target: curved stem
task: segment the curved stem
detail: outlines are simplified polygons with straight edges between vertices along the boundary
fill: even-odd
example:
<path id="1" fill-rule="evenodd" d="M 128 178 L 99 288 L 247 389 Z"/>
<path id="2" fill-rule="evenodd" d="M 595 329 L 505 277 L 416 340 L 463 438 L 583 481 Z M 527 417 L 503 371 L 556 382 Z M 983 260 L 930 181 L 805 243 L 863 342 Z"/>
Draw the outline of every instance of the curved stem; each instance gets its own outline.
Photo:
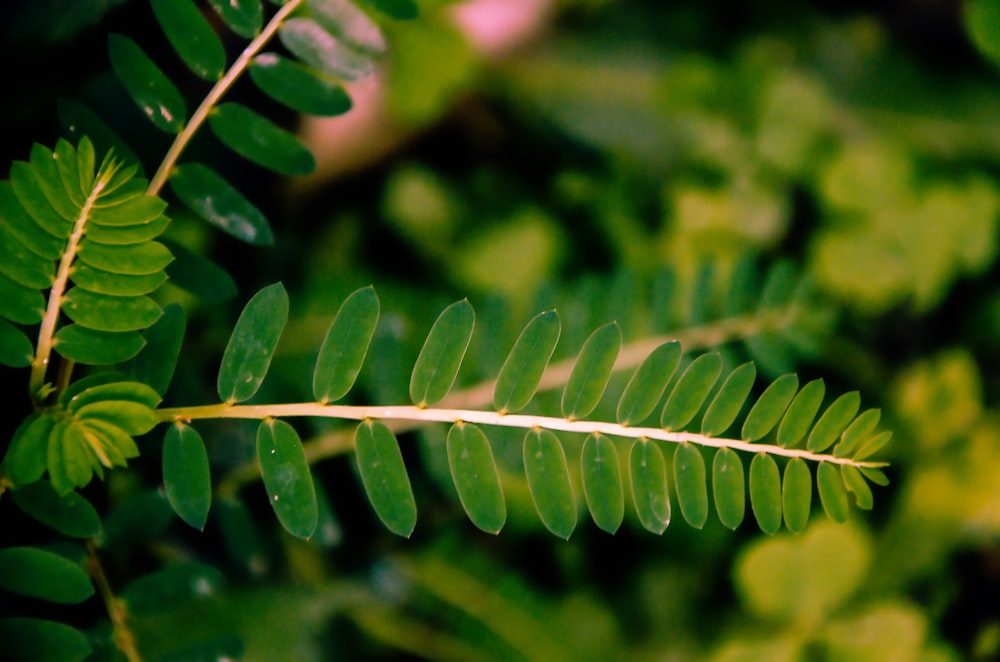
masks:
<path id="1" fill-rule="evenodd" d="M 92 541 L 88 541 L 86 546 L 88 557 L 88 569 L 98 588 L 112 624 L 113 637 L 115 645 L 129 662 L 141 662 L 142 659 L 136 647 L 135 638 L 127 623 L 127 612 L 120 600 L 114 595 L 98 555 L 96 547 Z"/>
<path id="2" fill-rule="evenodd" d="M 172 170 L 184 149 L 206 120 L 211 110 L 244 72 L 252 60 L 275 34 L 285 19 L 301 5 L 303 0 L 291 0 L 280 8 L 257 37 L 251 41 L 226 73 L 213 87 L 193 114 L 187 124 L 174 141 L 147 187 L 147 195 L 158 195 L 169 177 Z"/>

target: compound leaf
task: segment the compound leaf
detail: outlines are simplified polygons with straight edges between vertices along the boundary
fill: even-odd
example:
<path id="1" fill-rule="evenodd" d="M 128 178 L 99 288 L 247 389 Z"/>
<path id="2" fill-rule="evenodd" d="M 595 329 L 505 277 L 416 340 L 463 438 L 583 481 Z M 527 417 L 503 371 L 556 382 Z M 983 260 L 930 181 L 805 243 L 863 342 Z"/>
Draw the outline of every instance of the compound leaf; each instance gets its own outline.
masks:
<path id="1" fill-rule="evenodd" d="M 708 510 L 707 481 L 705 464 L 700 449 L 695 445 L 687 442 L 678 445 L 675 451 L 673 464 L 675 481 L 680 509 L 686 521 L 692 526 L 698 529 L 702 528 L 707 520 Z"/>
<path id="2" fill-rule="evenodd" d="M 818 466 L 816 481 L 821 503 L 825 512 L 830 519 L 838 523 L 846 522 L 848 514 L 848 502 L 844 482 L 836 466 L 828 462 L 823 462 Z"/>
<path id="3" fill-rule="evenodd" d="M 743 520 L 745 515 L 745 481 L 742 462 L 738 454 L 730 448 L 722 448 L 717 451 L 713 460 L 713 496 L 717 513 L 722 524 L 730 529 L 735 530 Z"/>
<path id="4" fill-rule="evenodd" d="M 844 394 L 837 398 L 826 410 L 820 418 L 809 435 L 806 446 L 810 452 L 822 452 L 832 445 L 845 429 L 854 417 L 860 405 L 860 395 L 856 390 Z"/>
<path id="5" fill-rule="evenodd" d="M 264 215 L 240 193 L 211 169 L 198 163 L 187 163 L 175 169 L 170 181 L 171 188 L 181 201 L 210 224 L 241 240 L 254 245 L 269 245 L 274 242 L 271 229 Z"/>
<path id="6" fill-rule="evenodd" d="M 135 275 L 149 275 L 162 271 L 174 258 L 164 244 L 152 240 L 144 243 L 125 245 L 106 245 L 93 242 L 84 242 L 79 253 L 80 261 L 95 268 L 116 274 Z"/>
<path id="7" fill-rule="evenodd" d="M 523 446 L 523 458 L 529 491 L 543 525 L 556 536 L 568 540 L 577 525 L 577 512 L 570 481 L 568 465 L 563 447 L 554 433 L 545 429 L 533 429 L 526 434 Z"/>
<path id="8" fill-rule="evenodd" d="M 342 303 L 322 343 L 313 373 L 313 394 L 317 401 L 324 403 L 339 400 L 351 390 L 359 374 L 376 328 L 380 313 L 380 303 L 373 287 L 369 286 L 355 291 Z"/>
<path id="9" fill-rule="evenodd" d="M 182 520 L 198 530 L 203 530 L 207 519 L 211 503 L 211 482 L 209 461 L 205 445 L 197 431 L 193 427 L 177 422 L 167 430 L 162 452 L 162 469 L 165 492 L 170 505 Z"/>
<path id="10" fill-rule="evenodd" d="M 209 4 L 218 15 L 229 27 L 234 32 L 240 36 L 249 39 L 253 38 L 261 31 L 263 20 L 263 13 L 260 0 L 209 0 Z"/>
<path id="11" fill-rule="evenodd" d="M 225 52 L 221 41 L 200 10 L 192 0 L 151 0 L 151 5 L 155 16 L 170 43 L 189 69 L 203 79 L 212 81 L 220 79 L 226 66 Z"/>
<path id="12" fill-rule="evenodd" d="M 143 338 L 137 331 L 121 332 L 106 332 L 89 329 L 77 324 L 71 324 L 61 328 L 55 335 L 53 346 L 62 357 L 84 364 L 93 365 L 110 365 L 122 362 L 132 358 L 146 345 Z"/>
<path id="13" fill-rule="evenodd" d="M 853 459 L 860 461 L 867 459 L 883 448 L 890 440 L 892 436 L 892 431 L 886 431 L 877 435 L 864 444 L 861 448 L 855 455 Z"/>
<path id="14" fill-rule="evenodd" d="M 279 30 L 279 37 L 283 45 L 292 53 L 309 65 L 339 79 L 351 81 L 366 77 L 373 72 L 373 64 L 370 57 L 353 49 L 330 34 L 316 21 L 306 18 L 294 18 L 285 22 Z"/>
<path id="15" fill-rule="evenodd" d="M 389 530 L 398 535 L 409 538 L 415 528 L 417 516 L 416 506 L 410 482 L 397 440 L 390 429 L 378 421 L 366 420 L 358 425 L 355 440 L 358 468 L 366 494 L 378 517 Z"/>
<path id="16" fill-rule="evenodd" d="M 796 393 L 798 386 L 798 377 L 794 374 L 787 374 L 780 377 L 768 386 L 749 412 L 742 428 L 741 437 L 744 441 L 755 441 L 763 437 L 775 427 L 779 422 Z"/>
<path id="17" fill-rule="evenodd" d="M 133 40 L 121 34 L 110 34 L 109 39 L 109 53 L 113 70 L 141 111 L 160 129 L 168 133 L 178 133 L 186 121 L 186 106 L 183 98 L 179 91 L 157 66 Z"/>
<path id="18" fill-rule="evenodd" d="M 447 395 L 454 383 L 470 342 L 475 322 L 475 311 L 466 298 L 448 306 L 436 319 L 425 341 L 412 370 L 409 391 L 412 402 L 421 408 L 436 403 Z"/>
<path id="19" fill-rule="evenodd" d="M 807 434 L 818 411 L 825 394 L 825 385 L 821 379 L 815 379 L 806 384 L 797 394 L 786 411 L 778 428 L 777 437 L 777 444 L 784 447 L 792 447 L 799 443 Z"/>
<path id="20" fill-rule="evenodd" d="M 342 86 L 308 67 L 273 53 L 263 53 L 254 58 L 249 67 L 250 78 L 265 94 L 293 109 L 308 114 L 322 116 L 336 116 L 347 112 L 352 106 L 351 98 Z"/>
<path id="21" fill-rule="evenodd" d="M 780 529 L 782 518 L 782 491 L 781 478 L 777 465 L 772 457 L 763 453 L 758 453 L 751 462 L 749 482 L 749 490 L 753 512 L 761 530 L 768 535 L 772 535 Z"/>
<path id="22" fill-rule="evenodd" d="M 782 485 L 782 508 L 786 527 L 794 533 L 799 533 L 805 530 L 808 522 L 811 507 L 812 487 L 812 481 L 808 465 L 801 457 L 791 458 L 785 468 Z"/>
<path id="23" fill-rule="evenodd" d="M 619 401 L 616 414 L 618 423 L 625 426 L 640 423 L 651 414 L 660 400 L 680 360 L 681 350 L 679 342 L 671 341 L 660 345 L 648 355 L 629 381 Z"/>
<path id="24" fill-rule="evenodd" d="M 26 485 L 39 479 L 45 473 L 48 441 L 56 419 L 51 416 L 33 413 L 24 420 L 15 431 L 3 462 L 4 471 L 9 479 L 16 485 Z"/>
<path id="25" fill-rule="evenodd" d="M 145 295 L 133 296 L 112 296 L 95 293 L 79 287 L 73 287 L 64 296 L 62 309 L 69 318 L 81 326 L 94 330 L 116 332 L 142 330 L 156 322 L 162 314 L 162 310 L 153 299 Z"/>
<path id="26" fill-rule="evenodd" d="M 384 52 L 387 46 L 385 37 L 378 25 L 364 12 L 349 0 L 306 0 L 317 21 L 333 35 L 361 52 L 377 54 Z"/>
<path id="27" fill-rule="evenodd" d="M 257 436 L 257 456 L 269 502 L 279 521 L 288 533 L 299 538 L 309 539 L 315 531 L 318 523 L 318 506 L 312 478 L 299 436 L 291 425 L 279 419 L 266 419 L 259 426 Z"/>
<path id="28" fill-rule="evenodd" d="M 624 497 L 623 486 L 617 451 L 613 442 L 604 435 L 592 434 L 585 439 L 581 452 L 581 475 L 584 494 L 588 509 L 596 525 L 601 529 L 612 534 L 618 530 L 624 518 Z"/>
<path id="29" fill-rule="evenodd" d="M 856 505 L 863 510 L 871 510 L 873 506 L 873 497 L 871 489 L 864 477 L 856 466 L 849 465 L 841 465 L 841 474 L 845 487 L 854 494 Z"/>
<path id="30" fill-rule="evenodd" d="M 585 417 L 596 408 L 605 390 L 621 345 L 621 333 L 617 323 L 612 322 L 599 327 L 588 338 L 579 352 L 570 377 L 566 384 L 562 397 L 561 406 L 563 417 L 572 420 Z"/>
<path id="31" fill-rule="evenodd" d="M 717 352 L 700 355 L 689 365 L 673 388 L 661 413 L 661 427 L 668 430 L 680 430 L 690 422 L 699 411 L 712 388 L 718 379 L 722 368 L 722 358 Z"/>
<path id="32" fill-rule="evenodd" d="M 862 444 L 870 438 L 880 419 L 881 413 L 879 409 L 869 409 L 855 418 L 843 433 L 840 442 L 834 447 L 833 454 L 837 457 L 849 457 L 858 450 Z"/>
<path id="33" fill-rule="evenodd" d="M 0 319 L 0 364 L 16 368 L 27 367 L 31 362 L 34 352 L 34 347 L 31 341 L 24 332 L 9 323 L 5 319 Z"/>
<path id="34" fill-rule="evenodd" d="M 473 524 L 485 532 L 495 534 L 502 529 L 506 521 L 506 507 L 494 458 L 487 437 L 477 426 L 459 421 L 451 427 L 447 436 L 447 453 L 450 472 L 463 507 Z"/>
<path id="35" fill-rule="evenodd" d="M 209 119 L 209 126 L 222 143 L 248 160 L 281 174 L 290 175 L 303 175 L 312 172 L 316 165 L 313 155 L 293 134 L 277 126 L 269 120 L 242 105 L 234 103 L 224 103 L 215 108 Z"/>
<path id="36" fill-rule="evenodd" d="M 280 282 L 261 289 L 247 304 L 243 310 L 226 347 L 220 368 L 217 382 L 218 392 L 222 401 L 230 403 L 241 402 L 253 396 L 259 388 L 266 374 L 288 315 L 288 296 Z"/>
<path id="37" fill-rule="evenodd" d="M 670 522 L 671 508 L 667 481 L 666 464 L 661 450 L 654 442 L 641 438 L 633 443 L 629 457 L 629 476 L 634 503 L 638 517 L 644 528 L 657 535 L 663 534 Z"/>
<path id="38" fill-rule="evenodd" d="M 751 362 L 747 362 L 735 369 L 727 378 L 707 409 L 702 421 L 702 434 L 709 436 L 718 436 L 727 430 L 735 420 L 743 406 L 753 386 L 756 375 L 756 366 Z"/>
<path id="39" fill-rule="evenodd" d="M 518 411 L 527 405 L 531 400 L 558 341 L 561 329 L 559 318 L 555 310 L 549 310 L 535 316 L 522 331 L 501 368 L 494 390 L 494 408 L 502 414 Z"/>

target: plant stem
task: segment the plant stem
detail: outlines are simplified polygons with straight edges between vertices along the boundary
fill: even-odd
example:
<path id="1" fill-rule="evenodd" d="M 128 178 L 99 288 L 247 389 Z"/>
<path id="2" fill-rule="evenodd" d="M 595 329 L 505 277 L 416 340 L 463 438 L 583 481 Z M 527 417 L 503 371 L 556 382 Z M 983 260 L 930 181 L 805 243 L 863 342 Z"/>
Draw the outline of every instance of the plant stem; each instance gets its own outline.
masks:
<path id="1" fill-rule="evenodd" d="M 96 584 L 101 595 L 112 624 L 114 643 L 129 662 L 143 662 L 137 650 L 134 636 L 127 624 L 127 612 L 118 598 L 114 595 L 102 566 L 95 546 L 92 541 L 88 541 L 86 546 L 88 555 L 88 569 Z"/>

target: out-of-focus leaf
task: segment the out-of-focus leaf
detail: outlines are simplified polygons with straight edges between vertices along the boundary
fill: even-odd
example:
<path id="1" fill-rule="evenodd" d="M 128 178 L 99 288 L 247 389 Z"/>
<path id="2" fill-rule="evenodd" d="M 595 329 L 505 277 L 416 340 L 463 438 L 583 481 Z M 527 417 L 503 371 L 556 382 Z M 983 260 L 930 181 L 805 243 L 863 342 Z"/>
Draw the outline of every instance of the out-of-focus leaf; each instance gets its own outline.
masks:
<path id="1" fill-rule="evenodd" d="M 816 481 L 821 503 L 828 517 L 838 523 L 843 523 L 847 520 L 848 512 L 848 505 L 847 496 L 843 480 L 836 466 L 828 462 L 823 462 L 818 465 Z"/>
<path id="2" fill-rule="evenodd" d="M 252 39 L 259 33 L 262 27 L 263 18 L 262 3 L 258 0 L 209 0 L 209 4 L 233 32 L 247 39 Z"/>
<path id="3" fill-rule="evenodd" d="M 284 46 L 305 63 L 334 77 L 350 81 L 366 77 L 373 72 L 373 64 L 370 57 L 355 50 L 338 40 L 315 21 L 307 18 L 293 18 L 285 22 L 279 30 L 279 37 Z"/>
<path id="4" fill-rule="evenodd" d="M 245 645 L 241 637 L 233 635 L 222 635 L 213 637 L 188 646 L 173 650 L 165 656 L 157 658 L 157 662 L 225 662 L 231 660 L 239 660 L 244 659 Z"/>
<path id="5" fill-rule="evenodd" d="M 792 533 L 801 533 L 807 526 L 811 508 L 812 488 L 812 480 L 808 465 L 802 458 L 796 457 L 789 460 L 785 468 L 782 484 L 782 508 L 786 526 Z"/>
<path id="6" fill-rule="evenodd" d="M 764 392 L 751 409 L 744 423 L 740 437 L 745 441 L 755 441 L 763 437 L 775 427 L 779 422 L 796 393 L 798 386 L 798 377 L 794 374 L 786 374 L 774 381 Z"/>
<path id="7" fill-rule="evenodd" d="M 226 103 L 218 106 L 209 118 L 209 125 L 216 137 L 231 149 L 250 161 L 281 174 L 290 175 L 303 175 L 312 172 L 316 165 L 312 153 L 291 133 L 277 126 L 267 119 L 246 107 L 235 103 Z"/>
<path id="8" fill-rule="evenodd" d="M 62 327 L 54 336 L 54 348 L 63 357 L 83 364 L 94 365 L 109 365 L 119 363 L 132 358 L 140 351 L 146 342 L 138 332 L 134 331 L 120 333 L 91 330 L 74 324 Z"/>
<path id="9" fill-rule="evenodd" d="M 30 547 L 9 547 L 0 550 L 0 587 L 17 594 L 30 596 L 61 604 L 75 604 L 87 599 L 94 593 L 94 588 L 85 572 L 79 565 L 60 555 L 41 549 Z"/>
<path id="10" fill-rule="evenodd" d="M 612 322 L 599 327 L 588 338 L 579 352 L 570 377 L 566 384 L 562 397 L 561 406 L 563 417 L 571 420 L 586 417 L 596 408 L 605 390 L 621 345 L 621 333 L 617 323 Z"/>
<path id="11" fill-rule="evenodd" d="M 349 0 L 307 0 L 308 5 L 317 21 L 331 33 L 359 51 L 376 54 L 384 52 L 387 44 L 380 28 L 370 17 Z"/>
<path id="12" fill-rule="evenodd" d="M 231 335 L 223 356 L 217 382 L 218 392 L 223 402 L 241 402 L 253 396 L 259 388 L 266 374 L 288 315 L 288 296 L 283 286 L 279 282 L 264 288 L 254 295 L 244 308 Z"/>
<path id="13" fill-rule="evenodd" d="M 3 319 L 0 319 L 0 364 L 16 368 L 28 367 L 35 352 L 33 344 L 23 332 Z"/>
<path id="14" fill-rule="evenodd" d="M 175 169 L 169 181 L 173 192 L 192 210 L 212 225 L 245 242 L 257 245 L 270 245 L 273 241 L 271 229 L 263 214 L 238 191 L 212 170 L 198 163 L 187 163 Z"/>
<path id="15" fill-rule="evenodd" d="M 1000 3 L 995 0 L 970 0 L 963 4 L 964 11 L 963 16 L 965 28 L 976 48 L 996 65 L 1000 65 Z"/>
<path id="16" fill-rule="evenodd" d="M 709 436 L 718 436 L 725 432 L 735 420 L 743 406 L 752 388 L 756 375 L 756 366 L 751 362 L 747 362 L 735 369 L 727 378 L 712 401 L 702 420 L 702 434 Z"/>
<path id="17" fill-rule="evenodd" d="M 401 20 L 408 20 L 416 18 L 419 14 L 419 9 L 415 0 L 364 0 L 386 15 L 394 19 Z"/>
<path id="18" fill-rule="evenodd" d="M 494 408 L 501 413 L 509 413 L 518 411 L 527 405 L 533 397 L 543 373 L 557 344 L 561 329 L 560 320 L 555 310 L 549 310 L 535 316 L 522 331 L 501 368 L 494 390 Z"/>
<path id="19" fill-rule="evenodd" d="M 450 471 L 461 503 L 473 524 L 485 532 L 497 534 L 506 523 L 506 507 L 492 451 L 486 435 L 475 425 L 458 422 L 449 431 L 447 438 L 447 452 Z"/>
<path id="20" fill-rule="evenodd" d="M 438 316 L 427 337 L 415 363 L 411 376 L 409 391 L 412 402 L 418 406 L 423 407 L 434 404 L 446 396 L 454 383 L 470 342 L 475 322 L 475 313 L 468 300 L 461 300 L 450 305 Z"/>
<path id="21" fill-rule="evenodd" d="M 358 427 L 356 433 L 356 454 L 359 471 L 366 494 L 380 520 L 392 532 L 404 537 L 409 537 L 415 528 L 417 516 L 416 505 L 409 479 L 397 440 L 389 428 L 377 421 L 363 421 Z"/>
<path id="22" fill-rule="evenodd" d="M 162 535 L 175 519 L 175 513 L 162 491 L 155 489 L 147 489 L 129 494 L 126 498 L 117 502 L 104 519 L 104 532 L 100 541 L 101 546 L 111 549 L 127 549 L 129 546 L 148 542 Z"/>
<path id="23" fill-rule="evenodd" d="M 743 520 L 745 515 L 745 481 L 742 462 L 738 454 L 730 448 L 721 448 L 716 452 L 713 462 L 713 477 L 712 482 L 714 499 L 717 513 L 722 524 L 728 528 L 735 530 Z"/>
<path id="24" fill-rule="evenodd" d="M 624 492 L 617 451 L 613 442 L 604 435 L 592 434 L 586 438 L 581 451 L 581 475 L 583 489 L 589 512 L 596 525 L 601 529 L 612 534 L 618 530 L 624 518 Z"/>
<path id="25" fill-rule="evenodd" d="M 261 469 L 262 478 L 269 498 L 269 502 L 283 527 L 294 536 L 305 539 L 311 538 L 318 524 L 318 506 L 312 478 L 299 436 L 291 425 L 279 419 L 265 419 L 259 426 L 257 436 L 257 456 Z"/>
<path id="26" fill-rule="evenodd" d="M 545 429 L 536 429 L 528 432 L 524 440 L 523 451 L 523 458 L 529 491 L 543 525 L 553 534 L 565 540 L 569 539 L 577 525 L 577 512 L 570 481 L 568 465 L 563 447 L 554 433 Z"/>
<path id="27" fill-rule="evenodd" d="M 370 286 L 355 291 L 343 302 L 321 346 L 314 370 L 313 381 L 313 393 L 318 402 L 325 403 L 338 400 L 346 395 L 352 388 L 362 367 L 378 322 L 380 311 L 379 301 L 374 289 Z"/>
<path id="28" fill-rule="evenodd" d="M 12 491 L 12 499 L 19 509 L 34 519 L 48 526 L 63 535 L 74 538 L 91 538 L 99 535 L 101 531 L 101 520 L 93 506 L 75 491 L 60 496 L 47 481 L 37 481 L 20 487 Z"/>
<path id="29" fill-rule="evenodd" d="M 699 411 L 712 388 L 718 379 L 722 368 L 721 355 L 713 352 L 698 357 L 690 364 L 674 386 L 661 413 L 661 427 L 668 430 L 680 430 L 690 422 Z"/>
<path id="30" fill-rule="evenodd" d="M 777 465 L 772 457 L 762 453 L 755 455 L 750 467 L 749 488 L 752 509 L 761 531 L 771 536 L 780 529 L 782 518 L 782 491 L 781 478 Z"/>
<path id="31" fill-rule="evenodd" d="M 871 510 L 873 506 L 873 495 L 870 487 L 858 468 L 850 465 L 841 465 L 841 474 L 845 487 L 854 494 L 856 505 L 863 510 Z"/>
<path id="32" fill-rule="evenodd" d="M 253 518 L 242 501 L 231 498 L 225 498 L 217 501 L 213 510 L 213 517 L 219 526 L 223 542 L 229 559 L 247 574 L 253 576 L 261 575 L 267 568 L 267 560 L 263 553 Z"/>
<path id="33" fill-rule="evenodd" d="M 223 582 L 223 574 L 213 567 L 200 563 L 187 561 L 172 564 L 160 570 L 138 578 L 125 587 L 120 596 L 124 601 L 130 613 L 136 616 L 148 616 L 179 607 L 191 601 L 207 599 L 216 593 Z"/>
<path id="34" fill-rule="evenodd" d="M 202 531 L 206 522 L 211 502 L 211 483 L 209 462 L 204 443 L 196 430 L 192 427 L 178 422 L 167 430 L 163 447 L 162 468 L 165 493 L 170 504 L 181 519 L 191 526 Z"/>
<path id="35" fill-rule="evenodd" d="M 847 427 L 856 413 L 860 405 L 860 395 L 856 390 L 844 394 L 839 397 L 827 408 L 814 427 L 807 440 L 807 449 L 811 452 L 821 452 L 830 447 Z"/>
<path id="36" fill-rule="evenodd" d="M 151 0 L 151 5 L 156 18 L 172 46 L 191 71 L 201 78 L 212 81 L 220 79 L 226 66 L 225 52 L 221 41 L 204 16 L 192 0 Z"/>
<path id="37" fill-rule="evenodd" d="M 87 636 L 75 628 L 59 622 L 32 618 L 0 618 L 0 641 L 4 641 L 4 658 L 10 662 L 38 662 L 42 660 L 65 662 L 79 662 L 90 656 L 92 649 Z"/>
<path id="38" fill-rule="evenodd" d="M 649 354 L 631 378 L 622 395 L 617 408 L 617 421 L 623 426 L 633 425 L 641 422 L 651 414 L 660 400 L 680 360 L 681 348 L 678 342 L 672 341 L 660 345 Z"/>
<path id="39" fill-rule="evenodd" d="M 139 168 L 141 173 L 141 162 L 135 153 L 119 135 L 96 114 L 86 106 L 78 101 L 62 97 L 58 102 L 57 109 L 59 120 L 67 134 L 71 137 L 89 137 L 93 142 L 96 149 L 102 154 L 106 153 L 109 149 L 113 149 L 115 154 L 126 162 Z"/>
<path id="40" fill-rule="evenodd" d="M 662 534 L 670 523 L 671 507 L 668 490 L 666 464 L 662 452 L 657 444 L 646 439 L 638 439 L 633 443 L 629 457 L 629 478 L 636 512 L 642 525 L 648 530 L 658 535 Z"/>
<path id="41" fill-rule="evenodd" d="M 707 481 L 705 463 L 698 446 L 688 443 L 683 443 L 678 445 L 675 451 L 673 464 L 675 481 L 680 508 L 685 520 L 693 527 L 701 529 L 707 520 L 708 510 Z"/>
<path id="42" fill-rule="evenodd" d="M 146 341 L 146 346 L 128 365 L 128 373 L 136 380 L 148 385 L 161 395 L 166 393 L 174 373 L 183 340 L 185 329 L 185 320 L 183 309 L 177 304 L 170 304 L 163 309 L 163 315 L 155 324 L 144 330 L 143 335 Z"/>
<path id="43" fill-rule="evenodd" d="M 336 116 L 347 112 L 352 106 L 352 100 L 343 87 L 310 68 L 272 53 L 263 53 L 254 58 L 249 68 L 250 76 L 256 85 L 269 96 L 293 109 L 304 113 L 321 116 Z"/>
<path id="44" fill-rule="evenodd" d="M 809 430 L 822 402 L 825 392 L 824 382 L 820 379 L 810 381 L 804 386 L 795 397 L 785 413 L 778 428 L 777 437 L 778 445 L 785 447 L 793 447 L 801 441 Z"/>
<path id="45" fill-rule="evenodd" d="M 175 259 L 167 268 L 166 272 L 172 284 L 208 302 L 218 302 L 227 300 L 237 295 L 237 287 L 232 277 L 218 265 L 201 255 L 193 252 L 174 242 L 165 239 L 161 242 L 168 246 Z"/>
<path id="46" fill-rule="evenodd" d="M 179 133 L 187 119 L 185 102 L 179 91 L 156 65 L 132 39 L 120 34 L 110 34 L 109 39 L 109 52 L 113 70 L 141 111 L 160 129 L 168 133 Z"/>

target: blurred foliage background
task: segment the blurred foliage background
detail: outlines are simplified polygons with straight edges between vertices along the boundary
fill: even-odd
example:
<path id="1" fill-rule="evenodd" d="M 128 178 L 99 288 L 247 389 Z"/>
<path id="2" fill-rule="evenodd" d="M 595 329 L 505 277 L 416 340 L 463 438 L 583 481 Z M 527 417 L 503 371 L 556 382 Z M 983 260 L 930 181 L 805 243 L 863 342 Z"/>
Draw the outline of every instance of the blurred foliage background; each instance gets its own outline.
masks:
<path id="1" fill-rule="evenodd" d="M 836 527 L 817 512 L 806 534 L 766 537 L 749 521 L 732 534 L 712 519 L 702 532 L 677 521 L 658 539 L 630 520 L 614 538 L 586 523 L 566 543 L 543 531 L 518 471 L 519 435 L 490 434 L 503 470 L 511 520 L 497 538 L 481 533 L 465 519 L 449 481 L 439 429 L 409 434 L 403 444 L 421 515 L 412 540 L 398 539 L 380 527 L 361 491 L 349 454 L 324 459 L 313 466 L 331 509 L 317 539 L 308 544 L 285 535 L 267 509 L 261 484 L 250 481 L 216 504 L 204 535 L 186 530 L 157 493 L 159 438 L 151 438 L 135 472 L 114 472 L 103 495 L 116 544 L 108 561 L 113 583 L 168 561 L 199 560 L 220 570 L 218 586 L 204 600 L 171 608 L 166 601 L 133 625 L 149 653 L 208 635 L 242 635 L 247 660 L 407 659 L 782 660 L 916 661 L 987 660 L 1000 658 L 1000 305 L 996 241 L 1000 194 L 1000 4 L 993 2 L 680 2 L 588 0 L 503 0 L 460 3 L 420 0 L 420 19 L 386 26 L 392 47 L 376 85 L 358 86 L 351 115 L 321 122 L 282 114 L 245 85 L 232 93 L 300 130 L 322 164 L 314 176 L 287 182 L 238 161 L 204 134 L 190 150 L 219 167 L 268 214 L 276 234 L 273 248 L 242 245 L 177 211 L 170 239 L 216 261 L 233 275 L 240 294 L 223 302 L 168 289 L 162 297 L 183 302 L 191 324 L 168 405 L 212 403 L 216 364 L 243 301 L 261 286 L 281 279 L 291 293 L 292 320 L 260 399 L 273 402 L 309 400 L 309 370 L 327 324 L 348 292 L 373 282 L 386 311 L 354 402 L 405 402 L 408 371 L 433 318 L 449 302 L 468 295 L 481 317 L 462 385 L 490 379 L 527 317 L 549 305 L 561 310 L 565 330 L 557 357 L 570 358 L 595 325 L 617 318 L 627 343 L 655 334 L 686 334 L 726 315 L 715 303 L 736 291 L 756 302 L 773 265 L 786 265 L 813 288 L 809 329 L 763 342 L 725 343 L 728 356 L 757 358 L 769 378 L 788 370 L 825 379 L 835 393 L 856 388 L 896 434 L 889 450 L 891 485 L 876 491 L 875 509 Z M 168 138 L 150 129 L 109 73 L 105 40 L 109 30 L 131 34 L 167 70 L 181 71 L 144 3 L 137 0 L 4 2 L 3 88 L 2 162 L 26 158 L 32 142 L 54 144 L 66 100 L 83 100 L 122 133 L 149 168 L 160 158 Z M 215 475 L 223 476 L 253 457 L 253 427 L 227 422 L 206 433 Z M 314 440 L 337 433 L 333 423 L 304 424 Z M 102 619 L 97 603 L 73 617 L 85 626 Z M 196 99 L 200 82 L 178 74 Z"/>

